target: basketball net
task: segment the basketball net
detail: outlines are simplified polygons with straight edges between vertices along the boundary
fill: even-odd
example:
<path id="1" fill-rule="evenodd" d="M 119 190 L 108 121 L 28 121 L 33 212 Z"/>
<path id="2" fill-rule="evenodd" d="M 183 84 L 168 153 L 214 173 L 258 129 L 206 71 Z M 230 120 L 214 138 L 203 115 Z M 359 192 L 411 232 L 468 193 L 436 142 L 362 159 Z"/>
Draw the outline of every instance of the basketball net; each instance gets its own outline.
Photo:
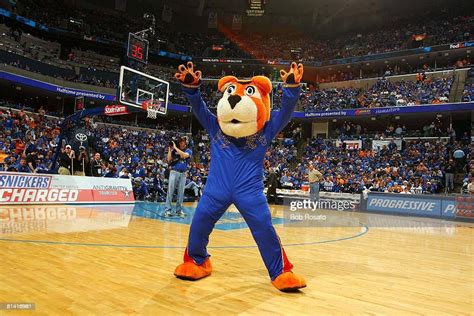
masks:
<path id="1" fill-rule="evenodd" d="M 143 109 L 147 111 L 147 118 L 156 119 L 157 117 L 157 115 L 161 106 L 161 102 L 160 101 L 150 100 L 146 100 L 148 101 L 143 101 L 142 106 Z"/>

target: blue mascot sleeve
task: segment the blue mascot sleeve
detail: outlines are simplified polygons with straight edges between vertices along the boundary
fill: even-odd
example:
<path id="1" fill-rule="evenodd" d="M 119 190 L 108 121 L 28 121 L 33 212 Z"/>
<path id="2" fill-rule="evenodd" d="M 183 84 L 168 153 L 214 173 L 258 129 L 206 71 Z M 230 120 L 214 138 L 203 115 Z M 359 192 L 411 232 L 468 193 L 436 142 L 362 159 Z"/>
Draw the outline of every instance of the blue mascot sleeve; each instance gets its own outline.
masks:
<path id="1" fill-rule="evenodd" d="M 265 130 L 265 135 L 267 140 L 271 141 L 289 122 L 296 106 L 297 102 L 299 98 L 301 87 L 296 87 L 292 88 L 284 87 L 283 90 L 282 102 L 280 111 L 267 123 Z"/>
<path id="2" fill-rule="evenodd" d="M 214 135 L 218 129 L 218 125 L 216 116 L 210 112 L 204 100 L 203 100 L 198 88 L 191 88 L 183 87 L 183 91 L 184 91 L 192 107 L 192 111 L 199 121 L 202 126 L 207 130 L 209 134 Z"/>

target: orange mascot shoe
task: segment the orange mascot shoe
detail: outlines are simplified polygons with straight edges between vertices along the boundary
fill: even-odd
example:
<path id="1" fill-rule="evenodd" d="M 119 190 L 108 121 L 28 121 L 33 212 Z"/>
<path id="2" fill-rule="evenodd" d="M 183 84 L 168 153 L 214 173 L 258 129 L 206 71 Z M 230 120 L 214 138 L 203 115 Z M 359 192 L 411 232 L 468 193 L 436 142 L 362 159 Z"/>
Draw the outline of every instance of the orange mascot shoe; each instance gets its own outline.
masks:
<path id="1" fill-rule="evenodd" d="M 176 277 L 180 279 L 193 281 L 201 279 L 210 275 L 212 271 L 212 267 L 210 259 L 208 258 L 200 265 L 196 264 L 192 258 L 187 255 L 187 248 L 184 255 L 184 262 L 176 267 L 174 274 Z"/>
<path id="2" fill-rule="evenodd" d="M 280 274 L 276 279 L 272 281 L 272 284 L 278 289 L 283 292 L 290 292 L 297 291 L 298 289 L 306 287 L 306 283 L 303 277 L 295 274 L 292 272 L 285 272 L 281 274 Z"/>

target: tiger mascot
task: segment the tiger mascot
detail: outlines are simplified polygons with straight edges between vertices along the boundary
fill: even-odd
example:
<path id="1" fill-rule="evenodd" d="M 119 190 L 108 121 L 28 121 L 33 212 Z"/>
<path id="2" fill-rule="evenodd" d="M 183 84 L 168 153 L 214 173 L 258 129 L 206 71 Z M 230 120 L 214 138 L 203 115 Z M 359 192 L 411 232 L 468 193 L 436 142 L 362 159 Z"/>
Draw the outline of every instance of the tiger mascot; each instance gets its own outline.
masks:
<path id="1" fill-rule="evenodd" d="M 197 280 L 210 275 L 212 271 L 210 257 L 206 247 L 215 224 L 231 204 L 235 205 L 248 225 L 257 244 L 273 285 L 281 291 L 294 291 L 307 286 L 304 278 L 292 272 L 293 266 L 288 259 L 271 221 L 271 214 L 263 190 L 263 167 L 265 153 L 272 140 L 289 122 L 300 95 L 300 83 L 303 73 L 303 64 L 292 63 L 289 72 L 281 70 L 280 74 L 284 84 L 281 110 L 271 119 L 270 94 L 272 87 L 271 81 L 266 76 L 256 76 L 248 80 L 240 80 L 233 76 L 225 76 L 218 81 L 218 90 L 224 94 L 217 104 L 217 117 L 210 112 L 199 91 L 202 73 L 194 70 L 192 62 L 188 62 L 186 66 L 181 64 L 175 76 L 181 83 L 192 108 L 194 114 L 210 136 L 212 157 L 209 174 L 204 192 L 197 206 L 190 229 L 189 239 L 184 255 L 184 262 L 177 267 L 174 273 L 177 278 L 188 280 Z"/>

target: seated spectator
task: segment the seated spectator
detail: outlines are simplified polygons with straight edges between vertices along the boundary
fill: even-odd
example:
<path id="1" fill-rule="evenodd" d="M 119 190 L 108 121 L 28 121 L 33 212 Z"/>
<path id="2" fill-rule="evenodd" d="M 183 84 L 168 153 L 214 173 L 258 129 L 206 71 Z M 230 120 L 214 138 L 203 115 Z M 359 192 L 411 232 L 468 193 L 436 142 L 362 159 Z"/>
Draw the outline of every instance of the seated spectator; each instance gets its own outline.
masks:
<path id="1" fill-rule="evenodd" d="M 26 158 L 22 157 L 21 157 L 19 163 L 9 170 L 7 171 L 13 171 L 26 173 L 30 173 L 32 172 L 29 167 L 27 163 L 27 162 Z"/>
<path id="2" fill-rule="evenodd" d="M 467 190 L 469 194 L 474 195 L 474 177 L 470 177 L 469 182 L 467 186 Z"/>

